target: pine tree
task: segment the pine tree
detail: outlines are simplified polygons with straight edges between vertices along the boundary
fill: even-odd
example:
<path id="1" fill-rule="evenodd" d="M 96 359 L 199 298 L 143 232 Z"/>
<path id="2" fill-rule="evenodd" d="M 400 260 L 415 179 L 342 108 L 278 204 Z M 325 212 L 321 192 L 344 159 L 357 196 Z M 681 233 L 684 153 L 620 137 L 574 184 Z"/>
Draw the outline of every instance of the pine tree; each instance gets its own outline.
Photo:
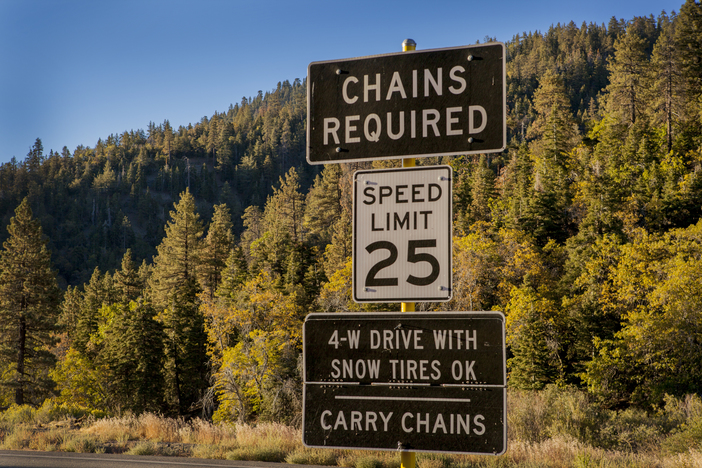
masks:
<path id="1" fill-rule="evenodd" d="M 151 293 L 166 334 L 166 401 L 180 415 L 191 411 L 207 386 L 204 317 L 200 309 L 198 295 L 201 291 L 199 284 L 198 270 L 200 269 L 202 256 L 201 240 L 203 228 L 195 208 L 194 198 L 186 188 L 171 214 L 171 218 L 166 227 L 166 236 L 158 247 L 150 282 Z"/>
<path id="2" fill-rule="evenodd" d="M 553 73 L 547 73 L 542 78 L 541 84 L 534 94 L 534 107 L 538 115 L 527 136 L 534 139 L 529 145 L 534 163 L 534 194 L 527 210 L 528 228 L 532 230 L 539 243 L 545 245 L 550 238 L 563 243 L 567 237 L 571 227 L 567 211 L 571 201 L 571 195 L 567 173 L 569 152 L 577 142 L 577 134 L 575 130 L 567 93 L 561 79 Z"/>
<path id="3" fill-rule="evenodd" d="M 204 291 L 209 299 L 213 298 L 216 290 L 222 279 L 222 273 L 225 268 L 227 258 L 229 255 L 233 241 L 231 215 L 229 209 L 226 204 L 222 204 L 214 206 L 214 212 L 203 247 L 201 269 L 201 283 Z"/>
<path id="4" fill-rule="evenodd" d="M 217 170 L 224 174 L 228 172 L 232 162 L 232 143 L 234 130 L 232 122 L 220 122 L 218 132 L 216 154 Z"/>
<path id="5" fill-rule="evenodd" d="M 94 359 L 97 350 L 90 345 L 91 336 L 98 331 L 99 317 L 99 309 L 105 304 L 111 304 L 116 300 L 111 277 L 108 273 L 102 274 L 97 266 L 93 272 L 90 281 L 86 284 L 82 293 L 78 291 L 73 292 L 77 295 L 76 302 L 78 306 L 78 311 L 72 311 L 67 308 L 69 304 L 63 303 L 63 316 L 72 314 L 76 314 L 75 321 L 75 329 L 69 329 L 69 334 L 73 341 L 73 347 L 82 354 Z"/>
<path id="6" fill-rule="evenodd" d="M 29 152 L 25 161 L 25 165 L 28 171 L 33 174 L 37 174 L 40 168 L 43 161 L 43 145 L 41 139 L 37 138 L 33 146 L 31 147 Z"/>
<path id="7" fill-rule="evenodd" d="M 251 259 L 251 245 L 262 236 L 264 231 L 263 220 L 263 214 L 258 206 L 252 205 L 246 208 L 242 217 L 244 231 L 241 235 L 241 240 L 240 244 L 246 257 L 247 261 Z"/>
<path id="8" fill-rule="evenodd" d="M 80 313 L 83 297 L 82 292 L 78 287 L 74 287 L 69 285 L 64 295 L 63 300 L 61 303 L 61 310 L 59 319 L 59 323 L 62 328 L 66 330 L 71 341 L 75 341 L 75 330 L 77 330 Z"/>
<path id="9" fill-rule="evenodd" d="M 242 285 L 248 280 L 248 266 L 241 245 L 231 249 L 224 271 L 222 273 L 222 280 L 217 290 L 217 296 L 221 297 L 227 300 L 235 299 L 236 295 L 240 290 Z"/>
<path id="10" fill-rule="evenodd" d="M 280 188 L 274 188 L 274 193 L 268 197 L 263 214 L 260 216 L 256 208 L 247 208 L 243 218 L 246 230 L 242 235 L 242 244 L 249 260 L 249 269 L 252 275 L 256 275 L 264 269 L 279 286 L 283 286 L 289 255 L 303 243 L 303 222 L 305 206 L 304 197 L 300 191 L 300 179 L 294 167 L 284 177 L 280 177 Z"/>
<path id="11" fill-rule="evenodd" d="M 55 334 L 58 329 L 60 291 L 57 285 L 56 276 L 51 264 L 51 255 L 47 248 L 39 222 L 34 219 L 28 201 L 25 197 L 17 208 L 8 228 L 10 236 L 3 244 L 4 249 L 0 254 L 0 353 L 1 361 L 12 363 L 12 372 L 2 378 L 0 385 L 14 391 L 14 400 L 16 404 L 34 403 L 39 404 L 52 385 L 47 373 L 56 360 L 49 350 L 56 342 Z"/>
<path id="12" fill-rule="evenodd" d="M 281 175 L 279 182 L 280 188 L 274 189 L 274 193 L 268 199 L 264 212 L 264 217 L 266 230 L 271 232 L 275 241 L 278 241 L 287 235 L 294 242 L 300 242 L 303 238 L 303 222 L 305 210 L 305 198 L 300 192 L 300 178 L 294 167 L 288 171 L 284 179 Z"/>
<path id="13" fill-rule="evenodd" d="M 609 93 L 608 104 L 610 110 L 615 110 L 622 121 L 630 125 L 634 124 L 639 116 L 644 112 L 647 100 L 647 91 L 650 79 L 648 65 L 648 59 L 646 51 L 646 42 L 635 32 L 631 30 L 615 41 L 615 54 L 608 67 L 611 81 L 607 89 Z"/>
<path id="14" fill-rule="evenodd" d="M 567 340 L 567 336 L 560 310 L 554 301 L 546 297 L 529 286 L 524 286 L 512 288 L 510 300 L 506 307 L 508 320 L 506 324 L 507 336 L 507 343 L 513 355 L 508 361 L 510 385 L 518 388 L 531 389 L 539 389 L 563 376 L 563 363 L 559 353 Z"/>
<path id="15" fill-rule="evenodd" d="M 545 385 L 553 381 L 554 373 L 550 365 L 550 353 L 546 344 L 546 334 L 543 329 L 543 325 L 532 315 L 528 315 L 520 331 L 525 338 L 513 344 L 511 350 L 514 355 L 508 362 L 510 373 L 509 384 L 516 388 L 536 390 L 542 389 Z"/>
<path id="16" fill-rule="evenodd" d="M 561 166 L 565 165 L 565 157 L 576 143 L 577 134 L 575 130 L 575 125 L 572 115 L 568 93 L 563 82 L 562 78 L 548 71 L 541 79 L 539 87 L 534 93 L 533 106 L 536 113 L 536 118 L 530 128 L 527 136 L 533 140 L 530 145 L 531 151 L 536 155 L 537 171 L 546 169 L 538 167 L 551 162 Z"/>
<path id="17" fill-rule="evenodd" d="M 331 242 L 326 247 L 324 253 L 324 271 L 327 277 L 331 278 L 333 274 L 343 267 L 350 258 L 352 253 L 352 220 L 345 210 L 342 210 L 341 217 L 333 226 Z"/>
<path id="18" fill-rule="evenodd" d="M 490 221 L 491 209 L 490 202 L 496 197 L 495 184 L 495 176 L 492 170 L 490 169 L 489 164 L 484 155 L 481 155 L 480 159 L 476 168 L 473 173 L 471 184 L 471 202 L 469 210 L 471 215 L 470 217 L 472 222 L 481 221 Z"/>
<path id="19" fill-rule="evenodd" d="M 191 413 L 204 395 L 204 390 L 208 387 L 206 346 L 207 338 L 205 327 L 205 321 L 198 298 L 200 287 L 195 277 L 190 277 L 169 295 L 168 307 L 159 315 L 166 332 L 165 348 L 166 356 L 165 366 L 166 388 L 166 399 L 168 404 L 181 415 Z"/>
<path id="20" fill-rule="evenodd" d="M 676 23 L 675 37 L 683 75 L 688 84 L 691 93 L 694 97 L 698 97 L 702 96 L 702 3 L 698 0 L 687 0 L 681 7 Z"/>
<path id="21" fill-rule="evenodd" d="M 142 296 L 145 285 L 142 278 L 140 278 L 138 270 L 132 258 L 132 253 L 131 249 L 127 249 L 122 259 L 121 270 L 117 271 L 113 276 L 115 289 L 120 302 L 126 304 Z"/>
<path id="22" fill-rule="evenodd" d="M 152 291 L 154 304 L 157 308 L 165 308 L 168 304 L 170 295 L 177 289 L 188 282 L 192 278 L 197 278 L 197 269 L 201 260 L 201 248 L 203 227 L 198 214 L 195 210 L 195 199 L 188 189 L 181 194 L 180 202 L 174 203 L 175 211 L 170 212 L 170 219 L 165 227 L 166 235 L 157 249 L 158 254 L 154 259 L 154 269 L 150 283 Z"/>
<path id="23" fill-rule="evenodd" d="M 529 211 L 529 207 L 534 191 L 533 183 L 532 164 L 527 145 L 522 143 L 516 150 L 511 152 L 511 158 L 506 167 L 505 175 L 503 182 L 504 199 L 507 207 L 507 217 L 506 222 L 507 226 L 516 229 L 521 228 L 525 217 Z"/>
<path id="24" fill-rule="evenodd" d="M 212 157 L 213 165 L 217 164 L 216 163 L 217 146 L 219 134 L 219 130 L 220 120 L 219 115 L 215 113 L 215 114 L 209 122 L 209 130 L 207 136 L 207 140 L 206 149 L 208 153 L 212 152 Z"/>
<path id="25" fill-rule="evenodd" d="M 311 236 L 319 241 L 322 246 L 331 242 L 334 224 L 341 218 L 341 189 L 339 184 L 342 171 L 338 164 L 327 164 L 322 171 L 316 178 L 313 185 L 308 193 L 304 218 L 304 227 L 308 229 Z"/>
<path id="26" fill-rule="evenodd" d="M 111 322 L 105 331 L 104 346 L 101 355 L 101 359 L 109 370 L 109 375 L 111 383 L 113 404 L 124 410 L 130 410 L 138 414 L 148 411 L 160 411 L 163 407 L 163 398 L 164 380 L 162 370 L 164 359 L 164 334 L 162 325 L 155 320 L 155 311 L 149 304 L 140 299 L 137 303 L 133 301 L 127 304 L 116 304 L 108 306 L 111 317 Z"/>
<path id="27" fill-rule="evenodd" d="M 671 152 L 673 144 L 673 127 L 674 115 L 681 115 L 683 111 L 681 107 L 680 99 L 682 94 L 681 89 L 681 75 L 675 41 L 674 22 L 664 15 L 661 19 L 661 32 L 652 52 L 651 63 L 654 77 L 653 86 L 653 121 L 657 124 L 661 123 L 665 125 L 666 137 L 666 152 Z"/>

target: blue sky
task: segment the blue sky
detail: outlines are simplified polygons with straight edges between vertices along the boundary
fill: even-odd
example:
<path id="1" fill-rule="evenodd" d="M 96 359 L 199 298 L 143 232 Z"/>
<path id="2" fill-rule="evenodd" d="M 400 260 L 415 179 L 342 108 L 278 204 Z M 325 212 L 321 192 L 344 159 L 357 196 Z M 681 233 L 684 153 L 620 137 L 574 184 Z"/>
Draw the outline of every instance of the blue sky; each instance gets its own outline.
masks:
<path id="1" fill-rule="evenodd" d="M 14 157 L 22 161 L 37 137 L 42 139 L 46 153 L 80 145 L 94 146 L 99 138 L 129 130 L 145 129 L 150 121 L 160 124 L 167 118 L 174 127 L 194 123 L 243 99 L 275 88 L 279 81 L 305 78 L 309 62 L 397 52 L 405 38 L 414 38 L 420 50 L 473 44 L 489 36 L 506 42 L 519 32 L 546 31 L 552 25 L 571 22 L 607 24 L 612 16 L 625 19 L 680 10 L 683 0 L 533 0 L 446 1 L 318 0 L 138 0 L 103 1 L 53 0 L 0 0 L 0 164 Z"/>

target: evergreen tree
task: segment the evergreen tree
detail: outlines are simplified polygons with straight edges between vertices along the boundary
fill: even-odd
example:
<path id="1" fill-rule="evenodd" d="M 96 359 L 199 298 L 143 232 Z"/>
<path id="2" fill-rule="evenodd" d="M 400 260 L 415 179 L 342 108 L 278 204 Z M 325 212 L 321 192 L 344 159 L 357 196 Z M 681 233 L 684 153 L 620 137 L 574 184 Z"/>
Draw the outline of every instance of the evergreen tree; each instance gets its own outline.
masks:
<path id="1" fill-rule="evenodd" d="M 350 215 L 344 210 L 342 210 L 341 217 L 333 226 L 332 237 L 331 241 L 326 247 L 324 253 L 324 271 L 327 277 L 331 278 L 333 274 L 343 267 L 350 258 L 352 253 L 352 221 Z"/>
<path id="2" fill-rule="evenodd" d="M 262 236 L 264 232 L 263 219 L 263 214 L 258 206 L 252 205 L 246 208 L 242 217 L 244 231 L 241 235 L 241 240 L 240 244 L 247 260 L 250 262 L 251 256 L 251 245 Z"/>
<path id="3" fill-rule="evenodd" d="M 684 114 L 681 104 L 682 90 L 681 75 L 675 41 L 674 22 L 665 15 L 661 19 L 661 30 L 658 40 L 654 46 L 651 61 L 651 68 L 654 76 L 653 87 L 653 123 L 664 125 L 666 134 L 666 152 L 671 152 L 673 144 L 673 128 L 674 116 Z"/>
<path id="4" fill-rule="evenodd" d="M 41 139 L 37 138 L 34 144 L 27 155 L 25 165 L 29 172 L 36 175 L 39 171 L 43 160 L 43 145 Z"/>
<path id="5" fill-rule="evenodd" d="M 206 336 L 204 328 L 204 318 L 199 306 L 198 295 L 201 291 L 197 272 L 201 265 L 201 240 L 203 228 L 195 208 L 194 198 L 186 188 L 171 214 L 171 218 L 166 227 L 166 236 L 158 247 L 150 282 L 150 289 L 166 334 L 166 401 L 178 414 L 185 414 L 193 410 L 208 384 L 206 370 Z"/>
<path id="6" fill-rule="evenodd" d="M 64 295 L 60 308 L 59 324 L 67 333 L 72 342 L 75 340 L 75 330 L 77 330 L 80 313 L 80 309 L 82 304 L 82 292 L 78 287 L 74 287 L 69 285 Z"/>
<path id="7" fill-rule="evenodd" d="M 235 299 L 237 293 L 240 289 L 242 284 L 248 279 L 248 266 L 241 245 L 231 249 L 229 256 L 227 259 L 225 268 L 222 274 L 222 280 L 217 290 L 217 296 L 227 299 Z"/>
<path id="8" fill-rule="evenodd" d="M 534 139 L 529 145 L 534 163 L 534 193 L 527 211 L 527 224 L 541 245 L 545 245 L 550 238 L 563 243 L 572 229 L 571 222 L 568 216 L 568 208 L 571 202 L 570 184 L 568 180 L 568 153 L 577 143 L 577 137 L 566 91 L 560 78 L 549 72 L 543 77 L 540 85 L 534 95 L 534 107 L 538 115 L 527 136 Z"/>
<path id="9" fill-rule="evenodd" d="M 229 209 L 226 204 L 222 204 L 214 206 L 214 212 L 203 247 L 201 269 L 201 283 L 204 291 L 210 299 L 214 296 L 216 290 L 222 279 L 222 273 L 225 268 L 227 258 L 230 252 L 233 241 L 231 216 Z"/>
<path id="10" fill-rule="evenodd" d="M 213 165 L 216 164 L 217 145 L 218 141 L 220 120 L 219 116 L 216 112 L 215 114 L 209 122 L 209 126 L 207 140 L 207 144 L 206 148 L 207 152 L 212 154 Z"/>
<path id="11" fill-rule="evenodd" d="M 274 190 L 273 194 L 267 201 L 264 213 L 264 217 L 266 230 L 273 234 L 273 238 L 277 241 L 287 235 L 294 243 L 303 240 L 303 222 L 305 210 L 305 198 L 300 192 L 300 178 L 294 166 L 288 172 L 284 178 L 281 176 L 279 181 L 280 187 Z"/>
<path id="12" fill-rule="evenodd" d="M 161 411 L 163 407 L 164 379 L 162 372 L 164 357 L 164 334 L 162 325 L 155 320 L 155 312 L 149 304 L 141 301 L 105 306 L 105 313 L 111 316 L 104 332 L 104 347 L 101 354 L 101 360 L 105 362 L 109 372 L 113 404 L 124 410 L 130 410 L 138 414 L 148 411 Z"/>
<path id="13" fill-rule="evenodd" d="M 330 243 L 332 238 L 334 225 L 339 219 L 341 215 L 341 189 L 339 184 L 342 171 L 338 164 L 327 164 L 322 171 L 316 178 L 307 196 L 304 220 L 304 227 L 309 230 L 310 235 L 322 245 Z"/>
<path id="14" fill-rule="evenodd" d="M 510 349 L 515 356 L 508 360 L 509 373 L 509 386 L 517 388 L 535 390 L 540 390 L 547 384 L 552 382 L 555 374 L 550 364 L 550 353 L 546 343 L 546 334 L 542 323 L 533 315 L 526 315 L 524 323 L 520 325 L 520 340 L 514 339 Z"/>
<path id="15" fill-rule="evenodd" d="M 510 385 L 518 388 L 533 389 L 541 389 L 547 384 L 563 378 L 563 359 L 561 355 L 567 335 L 563 326 L 562 313 L 554 301 L 537 292 L 529 285 L 512 288 L 510 301 L 506 307 L 508 319 L 506 325 L 508 336 L 507 341 L 513 356 L 508 362 L 510 373 Z"/>
<path id="16" fill-rule="evenodd" d="M 515 150 L 510 151 L 511 156 L 506 168 L 503 184 L 503 199 L 506 205 L 507 216 L 506 223 L 510 228 L 518 228 L 522 226 L 528 211 L 534 190 L 532 165 L 528 149 L 526 144 L 522 144 Z"/>
<path id="17" fill-rule="evenodd" d="M 154 259 L 154 269 L 150 283 L 154 303 L 159 309 L 168 306 L 171 294 L 180 287 L 189 282 L 191 278 L 197 279 L 197 270 L 200 264 L 202 250 L 201 246 L 203 229 L 199 216 L 195 210 L 195 199 L 188 189 L 182 193 L 178 203 L 174 203 L 175 211 L 170 211 L 170 219 L 165 227 L 166 235 L 157 249 L 158 254 Z"/>
<path id="18" fill-rule="evenodd" d="M 687 0 L 682 6 L 676 22 L 675 36 L 682 72 L 690 91 L 695 98 L 702 96 L 702 3 L 698 0 Z"/>
<path id="19" fill-rule="evenodd" d="M 634 30 L 627 30 L 627 33 L 615 41 L 615 56 L 608 66 L 611 82 L 607 88 L 609 92 L 608 101 L 609 108 L 616 111 L 620 119 L 630 125 L 635 123 L 637 119 L 645 110 L 647 99 L 647 90 L 649 78 L 648 59 L 646 51 L 646 43 Z"/>
<path id="20" fill-rule="evenodd" d="M 76 301 L 79 308 L 75 312 L 69 309 L 69 305 L 64 302 L 63 311 L 63 315 L 76 313 L 75 326 L 74 330 L 69 330 L 69 334 L 73 341 L 74 348 L 84 355 L 93 358 L 97 351 L 90 343 L 92 335 L 97 332 L 99 323 L 99 309 L 105 304 L 110 304 L 114 302 L 115 298 L 112 282 L 110 275 L 106 273 L 103 276 L 97 266 L 93 272 L 90 281 L 86 284 L 83 292 L 79 293 Z"/>
<path id="21" fill-rule="evenodd" d="M 120 302 L 126 304 L 139 298 L 143 293 L 145 284 L 142 278 L 140 278 L 138 270 L 132 258 L 132 253 L 131 249 L 127 249 L 122 259 L 122 268 L 116 272 L 113 277 L 117 296 Z"/>
<path id="22" fill-rule="evenodd" d="M 472 220 L 470 217 L 471 195 L 471 184 L 472 174 L 471 172 L 474 167 L 465 157 L 455 158 L 451 163 L 454 175 L 453 194 L 453 209 L 454 221 L 453 226 L 455 232 L 460 232 L 464 234 L 467 232 Z"/>
<path id="23" fill-rule="evenodd" d="M 621 328 L 622 319 L 626 312 L 625 307 L 618 307 L 613 297 L 616 291 L 610 271 L 620 261 L 621 251 L 620 239 L 611 234 L 595 236 L 590 233 L 584 233 L 570 239 L 568 245 L 570 257 L 568 261 L 567 272 L 562 278 L 562 282 L 569 290 L 569 295 L 563 299 L 563 307 L 569 311 L 574 335 L 573 345 L 570 354 L 580 372 L 584 370 L 585 363 L 592 359 L 596 351 L 595 343 L 612 339 Z M 589 239 L 584 238 L 589 235 Z"/>
<path id="24" fill-rule="evenodd" d="M 471 189 L 470 218 L 472 222 L 483 221 L 489 221 L 491 214 L 491 203 L 496 196 L 495 185 L 495 176 L 489 165 L 489 163 L 484 155 L 481 155 L 480 159 L 473 173 L 471 184 Z"/>
<path id="25" fill-rule="evenodd" d="M 195 277 L 190 277 L 170 294 L 167 308 L 159 315 L 166 333 L 165 348 L 166 359 L 165 364 L 166 400 L 170 407 L 181 415 L 193 413 L 203 396 L 208 385 L 205 322 L 198 297 L 201 290 Z"/>
<path id="26" fill-rule="evenodd" d="M 527 135 L 531 139 L 530 148 L 536 157 L 537 172 L 544 172 L 548 170 L 547 165 L 551 162 L 561 167 L 565 166 L 567 154 L 577 143 L 577 134 L 575 128 L 575 124 L 570 107 L 568 94 L 561 77 L 548 71 L 542 78 L 538 88 L 534 93 L 533 106 L 536 113 L 536 117 Z"/>
<path id="27" fill-rule="evenodd" d="M 51 264 L 51 255 L 47 248 L 40 224 L 33 217 L 28 201 L 25 197 L 17 208 L 8 228 L 10 236 L 4 243 L 0 258 L 0 353 L 2 362 L 12 363 L 13 368 L 9 374 L 2 377 L 1 385 L 14 391 L 14 400 L 16 404 L 34 403 L 39 405 L 53 384 L 46 374 L 56 360 L 50 350 L 56 341 L 55 334 L 58 329 L 60 291 L 57 285 L 56 276 Z"/>

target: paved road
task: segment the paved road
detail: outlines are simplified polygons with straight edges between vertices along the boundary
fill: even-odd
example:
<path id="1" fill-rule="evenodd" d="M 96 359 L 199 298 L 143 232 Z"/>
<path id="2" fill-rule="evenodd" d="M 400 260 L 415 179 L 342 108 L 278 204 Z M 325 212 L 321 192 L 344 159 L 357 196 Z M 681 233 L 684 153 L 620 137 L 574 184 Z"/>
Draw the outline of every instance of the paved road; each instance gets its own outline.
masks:
<path id="1" fill-rule="evenodd" d="M 164 468 L 168 467 L 181 468 L 216 468 L 220 467 L 253 468 L 300 468 L 300 465 L 292 465 L 280 463 L 214 460 L 190 458 L 157 457 L 153 456 L 134 456 L 107 454 L 83 454 L 56 452 L 17 451 L 0 451 L 0 467 L 5 468 Z"/>

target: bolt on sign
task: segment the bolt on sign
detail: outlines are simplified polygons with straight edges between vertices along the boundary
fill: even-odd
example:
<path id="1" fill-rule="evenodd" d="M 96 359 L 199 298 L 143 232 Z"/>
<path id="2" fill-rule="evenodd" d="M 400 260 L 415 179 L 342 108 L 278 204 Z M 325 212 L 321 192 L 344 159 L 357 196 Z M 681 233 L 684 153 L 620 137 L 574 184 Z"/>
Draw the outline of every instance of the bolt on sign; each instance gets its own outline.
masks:
<path id="1" fill-rule="evenodd" d="M 449 301 L 452 295 L 452 168 L 448 166 L 422 166 L 410 168 L 357 171 L 354 175 L 353 226 L 353 297 L 356 302 L 388 302 Z"/>
<path id="2" fill-rule="evenodd" d="M 303 328 L 304 387 L 303 414 L 303 443 L 311 447 L 489 454 L 503 454 L 506 449 L 506 390 L 504 316 L 499 312 L 444 312 L 440 313 L 354 313 L 310 314 L 306 319 Z"/>
<path id="3" fill-rule="evenodd" d="M 500 152 L 506 147 L 506 122 L 505 47 L 503 43 L 490 43 L 482 45 L 406 52 L 332 61 L 314 62 L 308 66 L 308 86 L 307 159 L 310 164 L 319 164 L 408 157 L 436 156 Z"/>

